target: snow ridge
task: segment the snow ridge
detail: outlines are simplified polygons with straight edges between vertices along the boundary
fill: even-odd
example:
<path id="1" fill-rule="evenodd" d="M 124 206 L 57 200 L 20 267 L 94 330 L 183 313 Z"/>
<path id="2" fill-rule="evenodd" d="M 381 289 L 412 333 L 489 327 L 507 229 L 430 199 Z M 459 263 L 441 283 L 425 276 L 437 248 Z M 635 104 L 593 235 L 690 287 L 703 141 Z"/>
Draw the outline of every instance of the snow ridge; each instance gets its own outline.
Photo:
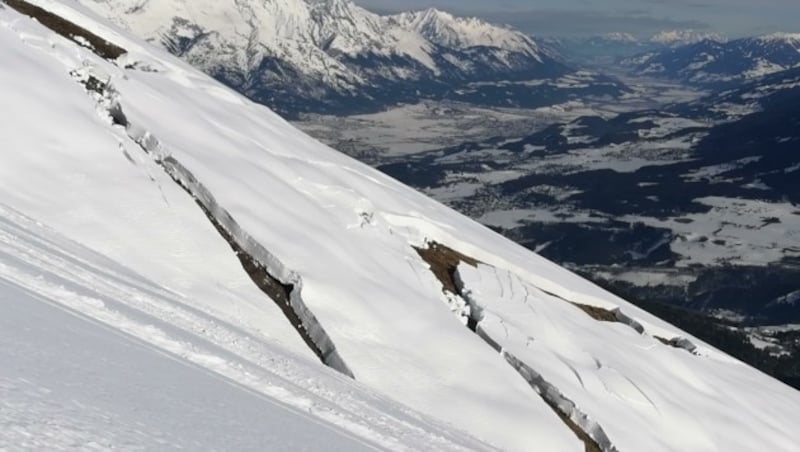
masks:
<path id="1" fill-rule="evenodd" d="M 467 18 L 458 18 L 449 13 L 432 8 L 423 11 L 402 13 L 389 19 L 419 33 L 433 43 L 440 46 L 461 49 L 467 49 L 471 47 L 493 47 L 528 54 L 535 58 L 539 58 L 539 50 L 537 44 L 530 38 L 523 34 L 506 27 L 495 26 L 475 17 Z"/>
<path id="2" fill-rule="evenodd" d="M 212 193 L 197 180 L 193 174 L 165 150 L 158 140 L 149 133 L 130 125 L 127 129 L 132 140 L 139 144 L 146 153 L 152 155 L 169 176 L 190 194 L 210 216 L 215 221 L 225 229 L 235 242 L 277 279 L 283 284 L 292 286 L 290 302 L 292 308 L 301 320 L 304 328 L 320 352 L 323 363 L 345 375 L 355 378 L 352 372 L 338 352 L 332 340 L 318 320 L 302 300 L 302 292 L 303 282 L 301 276 L 285 267 L 276 256 L 271 253 L 242 229 L 228 212 L 216 200 Z"/>
<path id="3" fill-rule="evenodd" d="M 304 328 L 321 353 L 323 363 L 345 375 L 355 378 L 352 372 L 338 352 L 332 340 L 319 321 L 305 304 L 301 296 L 303 283 L 300 275 L 288 269 L 271 253 L 242 229 L 225 209 L 220 206 L 214 197 L 187 169 L 171 156 L 166 156 L 160 163 L 169 175 L 201 204 L 220 225 L 232 236 L 239 246 L 263 266 L 282 283 L 294 287 L 290 296 L 290 305 L 301 320 Z M 141 140 L 136 140 L 149 154 L 158 155 L 154 150 L 163 149 L 160 145 L 150 146 L 157 143 L 150 134 L 145 134 Z"/>
<path id="4" fill-rule="evenodd" d="M 460 264 L 453 273 L 453 278 L 458 293 L 454 295 L 465 300 L 470 309 L 467 313 L 469 317 L 468 326 L 491 347 L 500 354 L 503 358 L 555 411 L 569 419 L 581 432 L 589 438 L 584 440 L 587 444 L 587 450 L 594 447 L 598 448 L 603 452 L 619 452 L 601 426 L 587 414 L 580 410 L 578 406 L 561 392 L 556 386 L 549 382 L 540 374 L 505 348 L 503 344 L 503 338 L 496 337 L 481 324 L 485 319 L 485 308 L 471 293 L 457 268 L 464 264 Z M 627 324 L 641 333 L 644 329 L 639 323 L 621 313 L 620 308 L 614 311 L 618 319 L 624 319 Z"/>
<path id="5" fill-rule="evenodd" d="M 568 398 L 555 386 L 547 381 L 538 373 L 528 365 L 517 358 L 506 350 L 498 350 L 503 357 L 530 385 L 538 393 L 555 409 L 562 413 L 583 430 L 597 445 L 604 452 L 618 452 L 618 449 L 614 446 L 601 426 L 578 408 L 575 403 Z"/>
<path id="6" fill-rule="evenodd" d="M 595 450 L 606 452 L 618 452 L 601 427 L 587 415 L 579 410 L 575 404 L 565 396 L 553 385 L 544 380 L 542 376 L 505 349 L 502 338 L 493 336 L 491 332 L 483 327 L 482 322 L 486 320 L 485 307 L 471 295 L 471 291 L 467 289 L 459 268 L 465 265 L 475 269 L 484 264 L 455 250 L 426 239 L 425 247 L 416 248 L 417 253 L 427 262 L 432 272 L 440 281 L 445 300 L 451 310 L 467 328 L 478 336 L 504 359 L 555 412 L 561 417 L 564 422 L 586 446 L 586 451 Z M 493 268 L 495 275 L 499 277 L 497 269 Z M 509 331 L 503 326 L 507 338 Z"/>
<path id="7" fill-rule="evenodd" d="M 332 340 L 318 320 L 302 300 L 303 281 L 300 275 L 290 270 L 275 256 L 243 230 L 226 209 L 220 206 L 213 194 L 187 169 L 169 153 L 167 149 L 150 132 L 130 123 L 125 116 L 118 96 L 113 86 L 100 82 L 90 66 L 72 72 L 72 75 L 85 86 L 90 94 L 94 94 L 99 106 L 112 120 L 112 124 L 124 127 L 129 137 L 147 154 L 153 157 L 156 163 L 179 185 L 194 198 L 215 226 L 223 229 L 222 233 L 234 241 L 236 246 L 245 252 L 258 264 L 266 268 L 269 275 L 277 279 L 281 284 L 292 287 L 289 300 L 291 308 L 302 323 L 302 331 L 298 329 L 301 335 L 306 335 L 323 363 L 328 366 L 351 378 L 355 378 L 352 372 L 338 352 Z"/>
<path id="8" fill-rule="evenodd" d="M 640 41 L 636 37 L 629 33 L 623 32 L 612 32 L 604 35 L 601 38 L 607 41 L 626 43 L 637 43 Z"/>

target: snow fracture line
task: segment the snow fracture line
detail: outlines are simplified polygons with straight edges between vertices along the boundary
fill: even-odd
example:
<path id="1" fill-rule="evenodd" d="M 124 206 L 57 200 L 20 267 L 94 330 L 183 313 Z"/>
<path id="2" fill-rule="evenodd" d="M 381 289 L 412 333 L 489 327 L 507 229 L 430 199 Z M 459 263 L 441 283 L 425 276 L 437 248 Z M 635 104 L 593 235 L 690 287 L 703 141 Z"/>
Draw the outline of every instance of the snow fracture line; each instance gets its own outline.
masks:
<path id="1" fill-rule="evenodd" d="M 493 349 L 501 355 L 504 359 L 550 407 L 567 426 L 585 445 L 585 452 L 618 452 L 600 425 L 578 409 L 576 404 L 529 366 L 508 352 L 481 327 L 480 323 L 483 319 L 481 306 L 463 294 L 463 283 L 458 276 L 458 265 L 462 262 L 475 266 L 480 262 L 470 257 L 435 242 L 428 242 L 426 248 L 414 248 L 442 284 L 442 292 L 449 292 L 465 301 L 469 307 L 469 316 L 467 320 L 467 327 Z"/>
<path id="2" fill-rule="evenodd" d="M 126 50 L 58 16 L 42 8 L 21 0 L 0 0 L 19 13 L 29 16 L 35 19 L 44 26 L 79 45 L 87 48 L 103 58 L 112 61 L 127 53 Z"/>
<path id="3" fill-rule="evenodd" d="M 325 365 L 355 380 L 354 375 L 338 352 L 332 340 L 318 320 L 304 302 L 301 295 L 303 283 L 301 276 L 285 267 L 277 258 L 240 227 L 227 210 L 220 206 L 213 194 L 186 168 L 170 154 L 152 134 L 131 124 L 123 112 L 116 92 L 112 86 L 85 72 L 75 71 L 71 74 L 82 85 L 111 119 L 112 124 L 124 127 L 127 135 L 133 141 L 162 168 L 169 177 L 193 198 L 213 226 L 231 247 L 247 274 L 260 290 L 278 306 L 306 344 Z"/>
<path id="4" fill-rule="evenodd" d="M 579 308 L 595 320 L 603 322 L 613 322 L 625 325 L 633 329 L 640 334 L 647 334 L 643 325 L 623 312 L 619 307 L 611 310 L 599 307 L 581 304 L 569 301 L 555 294 L 544 291 L 549 295 L 563 300 Z M 681 337 L 671 339 L 667 339 L 657 336 L 652 336 L 657 340 L 663 344 L 668 346 L 686 351 L 697 356 L 697 346 L 688 339 Z"/>
<path id="5" fill-rule="evenodd" d="M 556 387 L 548 382 L 528 365 L 504 350 L 498 349 L 498 351 L 503 357 L 529 384 L 559 416 L 585 445 L 585 452 L 618 452 L 600 425 L 578 409 L 575 403 L 568 398 Z"/>
<path id="6" fill-rule="evenodd" d="M 194 199 L 217 230 L 233 249 L 248 274 L 257 286 L 276 303 L 305 342 L 324 364 L 351 378 L 355 378 L 352 372 L 339 354 L 330 337 L 317 319 L 301 298 L 302 280 L 299 275 L 286 269 L 282 263 L 240 227 L 229 213 L 219 205 L 213 195 L 179 162 L 170 156 L 161 156 L 163 149 L 158 141 L 148 132 L 137 139 L 136 135 L 129 135 L 146 153 L 156 157 L 156 161 L 169 176 Z"/>

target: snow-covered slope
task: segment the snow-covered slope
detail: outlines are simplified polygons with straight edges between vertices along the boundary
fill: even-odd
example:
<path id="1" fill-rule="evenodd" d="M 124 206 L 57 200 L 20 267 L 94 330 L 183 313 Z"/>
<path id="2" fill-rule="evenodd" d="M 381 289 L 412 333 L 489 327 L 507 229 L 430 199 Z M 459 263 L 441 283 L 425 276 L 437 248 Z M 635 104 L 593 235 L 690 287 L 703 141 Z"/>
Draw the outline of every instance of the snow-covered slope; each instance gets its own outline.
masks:
<path id="1" fill-rule="evenodd" d="M 232 450 L 354 450 L 435 448 L 439 450 L 488 448 L 463 434 L 452 431 L 403 407 L 284 349 L 273 337 L 250 331 L 243 322 L 230 323 L 194 304 L 196 297 L 186 298 L 97 253 L 3 204 L 0 208 L 0 334 L 0 450 L 124 449 L 147 450 L 203 449 Z"/>
<path id="2" fill-rule="evenodd" d="M 80 0 L 83 4 L 146 39 L 160 45 L 252 98 L 285 112 L 322 111 L 355 111 L 409 100 L 411 95 L 434 94 L 453 89 L 454 83 L 562 74 L 565 68 L 541 51 L 533 40 L 521 33 L 474 19 L 464 19 L 436 10 L 382 17 L 356 5 L 350 0 L 204 0 L 184 1 L 172 0 L 143 2 L 139 0 Z"/>
<path id="3" fill-rule="evenodd" d="M 495 26 L 476 18 L 458 18 L 445 12 L 432 8 L 424 11 L 403 13 L 390 19 L 404 29 L 413 30 L 436 45 L 462 50 L 474 47 L 490 47 L 529 55 L 533 58 L 541 61 L 538 47 L 532 39 L 511 29 Z"/>
<path id="4" fill-rule="evenodd" d="M 746 38 L 725 42 L 719 40 L 707 39 L 698 42 L 661 51 L 657 51 L 630 58 L 625 63 L 641 74 L 653 76 L 666 77 L 698 84 L 714 84 L 744 81 L 789 69 L 800 65 L 800 34 L 779 33 L 760 37 Z"/>
<path id="5" fill-rule="evenodd" d="M 53 340 L 39 332 L 18 332 L 44 349 L 44 356 L 62 356 L 59 366 L 88 359 L 76 354 L 95 332 L 105 343 L 90 350 L 114 365 L 65 371 L 66 382 L 87 371 L 98 390 L 65 395 L 131 422 L 137 421 L 124 404 L 131 390 L 113 382 L 134 361 L 146 366 L 132 381 L 138 388 L 156 387 L 175 400 L 175 417 L 197 408 L 169 376 L 187 375 L 201 398 L 206 391 L 224 391 L 208 400 L 217 407 L 228 391 L 252 412 L 264 409 L 265 401 L 278 401 L 305 412 L 311 419 L 290 417 L 264 434 L 261 423 L 217 426 L 222 437 L 243 430 L 242 449 L 273 433 L 274 444 L 296 445 L 295 430 L 316 436 L 303 445 L 355 449 L 362 443 L 379 448 L 418 450 L 486 447 L 457 430 L 506 450 L 576 451 L 581 450 L 792 450 L 800 438 L 793 421 L 800 404 L 798 393 L 422 195 L 304 135 L 264 107 L 251 102 L 180 61 L 114 28 L 73 2 L 34 1 L 82 29 L 37 14 L 49 29 L 8 8 L 0 9 L 0 105 L 0 132 L 4 137 L 0 183 L 0 273 L 4 297 L 20 330 L 58 323 Z M 16 364 L 0 367 L 0 389 L 14 410 L 0 410 L 0 438 L 14 448 L 22 443 L 16 433 L 36 431 L 30 420 L 59 408 L 36 394 L 58 384 L 40 373 L 39 361 L 4 339 L 0 353 Z M 160 438 L 154 425 L 120 430 L 103 428 L 104 412 L 86 410 L 68 430 L 85 432 L 73 442 L 49 445 L 80 448 L 107 440 L 100 433 L 122 434 L 119 444 L 144 447 Z M 63 319 L 63 312 L 32 303 L 43 300 L 96 322 L 103 330 Z M 215 420 L 215 414 L 195 414 L 198 429 Z M 175 430 L 166 439 L 180 443 L 192 430 Z M 132 351 L 120 334 L 134 337 L 145 346 Z M 163 378 L 153 381 L 147 370 L 163 367 Z M 316 357 L 342 376 L 311 362 Z M 65 348 L 60 336 L 79 345 Z M 157 424 L 171 430 L 171 418 Z M 177 360 L 166 363 L 156 351 Z M 143 409 L 158 409 L 142 399 Z"/>

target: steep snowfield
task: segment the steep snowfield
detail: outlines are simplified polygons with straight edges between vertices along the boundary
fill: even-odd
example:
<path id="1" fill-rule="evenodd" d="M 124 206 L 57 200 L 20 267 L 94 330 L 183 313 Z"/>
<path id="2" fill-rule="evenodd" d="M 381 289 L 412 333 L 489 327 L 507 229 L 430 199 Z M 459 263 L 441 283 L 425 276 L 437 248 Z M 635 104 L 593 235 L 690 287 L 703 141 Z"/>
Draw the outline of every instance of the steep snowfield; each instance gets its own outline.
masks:
<path id="1" fill-rule="evenodd" d="M 55 450 L 77 448 L 100 450 L 136 448 L 142 450 L 191 449 L 198 447 L 221 450 L 291 449 L 304 447 L 308 449 L 373 450 L 368 444 L 301 411 L 279 403 L 167 355 L 132 338 L 117 333 L 72 311 L 61 309 L 59 303 L 2 279 L 0 283 L 0 338 L 3 344 L 0 355 L 5 367 L 0 380 L 0 447 L 4 450 Z"/>
<path id="2" fill-rule="evenodd" d="M 178 448 L 212 450 L 415 450 L 432 447 L 439 450 L 488 448 L 463 434 L 452 432 L 350 381 L 283 348 L 272 339 L 261 336 L 195 308 L 192 302 L 0 203 L 0 355 L 0 450 L 174 450 Z"/>
<path id="3" fill-rule="evenodd" d="M 791 450 L 796 447 L 796 432 L 773 423 L 774 418 L 787 419 L 795 416 L 797 396 L 780 384 L 764 384 L 763 374 L 703 347 L 690 351 L 664 344 L 653 338 L 671 339 L 671 334 L 647 323 L 629 325 L 624 323 L 602 324 L 584 315 L 576 315 L 576 308 L 509 273 L 480 265 L 476 268 L 461 263 L 459 273 L 467 299 L 481 309 L 482 320 L 479 324 L 488 336 L 502 347 L 502 353 L 534 366 L 543 388 L 553 386 L 591 420 L 598 421 L 609 441 L 621 451 L 668 450 L 690 451 L 707 450 Z M 637 332 L 640 327 L 655 337 Z M 786 403 L 787 394 L 796 403 Z"/>
<path id="4" fill-rule="evenodd" d="M 212 372 L 191 377 L 208 390 L 233 382 L 252 392 L 226 387 L 225 391 L 277 400 L 336 426 L 329 434 L 350 450 L 363 441 L 380 448 L 413 449 L 483 447 L 395 404 L 403 404 L 506 450 L 580 451 L 584 446 L 568 424 L 605 450 L 753 450 L 790 450 L 800 439 L 792 416 L 800 407 L 799 394 L 426 197 L 304 135 L 264 107 L 252 103 L 176 59 L 117 30 L 71 1 L 35 0 L 39 4 L 125 49 L 127 53 L 111 62 L 8 9 L 0 10 L 0 105 L 0 132 L 4 137 L 0 191 L 3 232 L 0 279 L 7 285 L 5 303 L 32 303 L 30 292 L 100 323 L 113 335 L 123 333 L 146 343 L 124 359 L 143 361 L 142 368 L 165 365 L 177 374 L 193 369 Z M 330 366 L 350 371 L 358 384 L 322 369 L 281 310 L 248 279 L 226 239 L 291 290 L 289 303 Z M 434 242 L 459 251 L 461 261 L 481 261 L 478 275 L 436 265 L 454 255 Z M 19 323 L 63 316 L 46 306 L 14 308 Z M 276 445 L 307 425 L 311 433 L 324 427 L 287 416 L 288 429 L 276 428 Z M 94 352 L 114 360 L 130 344 L 116 336 Z M 8 423 L 51 408 L 22 401 Z M 35 365 L 3 342 L 2 353 L 20 361 L 16 372 L 25 373 Z M 3 366 L 0 378 L 16 394 L 31 392 Z M 159 379 L 159 386 L 180 400 L 176 409 L 195 410 L 184 394 Z M 609 314 L 621 323 L 597 322 L 572 302 Z M 60 331 L 79 343 L 88 341 L 72 321 Z M 130 394 L 111 381 L 101 381 L 111 393 Z M 260 399 L 242 402 L 257 412 L 266 402 Z M 518 286 L 537 296 L 532 300 L 520 299 Z M 143 387 L 155 384 L 146 374 L 135 382 Z M 165 352 L 178 361 L 166 363 L 153 350 Z M 516 325 L 509 333 L 498 334 L 497 325 Z M 176 431 L 166 440 L 179 442 L 185 431 Z M 30 337 L 48 347 L 50 340 L 39 334 Z M 117 362 L 110 371 L 124 373 L 126 364 Z M 504 276 L 515 292 L 500 290 Z M 0 429 L 0 436 L 15 445 L 18 441 Z M 139 431 L 120 431 L 124 442 Z M 87 411 L 86 426 L 100 422 Z M 127 408 L 119 407 L 118 415 L 130 419 Z"/>

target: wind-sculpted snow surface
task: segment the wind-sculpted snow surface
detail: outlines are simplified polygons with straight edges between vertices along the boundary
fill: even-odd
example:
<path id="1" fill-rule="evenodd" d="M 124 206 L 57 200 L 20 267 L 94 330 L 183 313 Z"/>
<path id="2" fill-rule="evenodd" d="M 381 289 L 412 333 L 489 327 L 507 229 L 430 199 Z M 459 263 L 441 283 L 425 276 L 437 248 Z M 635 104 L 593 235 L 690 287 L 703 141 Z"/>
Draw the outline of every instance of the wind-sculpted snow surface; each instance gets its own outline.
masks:
<path id="1" fill-rule="evenodd" d="M 302 326 L 302 334 L 307 334 L 309 343 L 313 343 L 314 350 L 326 365 L 352 378 L 353 374 L 339 354 L 328 334 L 302 300 L 302 277 L 286 268 L 277 258 L 241 229 L 227 211 L 218 204 L 214 196 L 182 165 L 169 155 L 164 155 L 165 151 L 154 137 L 145 132 L 141 135 L 128 135 L 147 153 L 156 157 L 158 163 L 168 175 L 195 199 L 212 222 L 219 229 L 221 234 L 234 246 L 237 253 L 246 253 L 259 265 L 264 266 L 269 275 L 277 280 L 280 284 L 292 287 L 288 302 L 295 315 L 289 321 L 299 321 Z"/>
<path id="2" fill-rule="evenodd" d="M 0 356 L 4 365 L 0 371 L 0 450 L 110 449 L 114 448 L 152 450 L 184 448 L 251 450 L 357 450 L 484 449 L 489 448 L 462 434 L 439 427 L 433 422 L 285 350 L 276 344 L 193 308 L 191 302 L 111 260 L 92 251 L 0 203 L 0 345 Z"/>
<path id="3" fill-rule="evenodd" d="M 595 321 L 574 306 L 544 292 L 510 272 L 483 265 L 474 266 L 462 264 L 458 268 L 458 277 L 465 297 L 480 309 L 481 317 L 476 327 L 500 348 L 511 364 L 542 390 L 543 397 L 549 397 L 590 434 L 606 450 L 633 451 L 790 450 L 796 446 L 796 428 L 782 420 L 798 409 L 796 391 L 735 360 L 707 348 L 693 353 L 666 345 L 654 336 L 664 334 L 645 322 L 643 335 L 624 324 Z"/>
<path id="4" fill-rule="evenodd" d="M 277 392 L 259 384 L 274 364 L 282 381 L 324 398 L 327 407 L 311 413 L 344 413 L 346 429 L 383 447 L 423 450 L 482 446 L 464 436 L 463 440 L 393 403 L 401 403 L 506 450 L 578 451 L 584 446 L 514 367 L 451 314 L 441 284 L 415 249 L 434 241 L 519 280 L 524 287 L 550 294 L 559 307 L 528 313 L 521 327 L 547 360 L 531 361 L 527 348 L 509 350 L 598 424 L 618 450 L 711 450 L 718 439 L 729 450 L 747 450 L 757 443 L 770 450 L 789 450 L 799 439 L 790 415 L 800 407 L 799 395 L 561 268 L 389 178 L 311 139 L 265 108 L 251 102 L 167 54 L 129 36 L 71 2 L 39 0 L 33 2 L 128 51 L 111 62 L 12 11 L 0 10 L 1 105 L 0 128 L 5 140 L 0 168 L 0 201 L 55 228 L 60 233 L 122 265 L 168 294 L 167 300 L 126 293 L 104 295 L 124 313 L 134 308 L 165 335 L 177 328 L 188 343 L 235 355 L 232 367 L 167 348 L 182 360 L 201 365 L 270 397 Z M 221 224 L 227 214 L 255 249 L 268 250 L 263 257 L 280 279 L 293 274 L 302 280 L 302 302 L 328 336 L 362 387 L 322 367 L 277 307 L 248 278 L 233 252 L 194 200 L 157 162 L 170 158 L 212 197 L 218 209 L 207 209 Z M 667 339 L 684 337 L 698 345 L 698 356 L 665 346 L 625 325 L 598 323 L 568 302 L 620 310 L 651 334 Z M 598 366 L 586 356 L 609 360 L 595 372 L 610 389 L 580 392 L 551 356 Z M 718 411 L 722 398 L 708 379 L 719 382 L 719 387 L 745 393 L 751 406 L 734 413 Z M 75 80 L 83 72 L 113 88 L 113 99 L 95 96 Z M 146 141 L 137 129 L 159 139 L 155 160 L 139 146 Z M 365 386 L 394 400 L 359 404 Z M 95 318 L 117 330 L 136 335 L 112 317 Z M 109 117 L 109 103 L 121 106 L 125 121 Z M 384 424 L 372 416 L 383 403 L 390 407 Z M 47 296 L 53 301 L 73 300 L 55 291 Z M 753 428 L 728 431 L 728 423 Z M 620 429 L 623 419 L 640 428 Z M 733 393 L 735 408 L 745 402 Z"/>
<path id="5" fill-rule="evenodd" d="M 413 255 L 408 236 L 369 225 L 380 220 L 365 196 L 348 196 L 351 181 L 390 199 L 394 196 L 423 200 L 419 195 L 302 135 L 276 116 L 163 53 L 152 53 L 136 41 L 124 39 L 58 2 L 38 2 L 57 13 L 125 47 L 129 54 L 115 65 L 10 11 L 3 11 L 2 46 L 10 64 L 3 65 L 3 105 L 19 105 L 18 111 L 2 109 L 3 132 L 8 135 L 0 192 L 3 200 L 184 297 L 183 302 L 265 340 L 279 342 L 309 359 L 314 358 L 281 313 L 248 279 L 231 251 L 196 204 L 132 139 L 108 117 L 108 102 L 93 98 L 74 77 L 76 70 L 89 68 L 96 78 L 114 87 L 128 122 L 159 137 L 161 148 L 195 175 L 248 234 L 303 279 L 303 300 L 328 332 L 358 379 L 405 403 L 509 448 L 523 449 L 523 443 L 545 435 L 555 450 L 568 449 L 573 441 L 567 429 L 559 440 L 559 422 L 514 373 L 496 363 L 494 353 L 469 354 L 461 343 L 465 335 L 439 302 L 432 277 L 428 289 L 418 279 L 428 271 Z M 183 134 L 193 135 L 203 128 L 205 132 L 181 144 Z M 119 66 L 149 67 L 148 71 L 123 69 Z M 396 321 L 419 309 L 407 323 Z M 438 204 L 425 200 L 428 210 L 438 209 Z M 181 106 L 189 97 L 201 102 Z M 229 190 L 218 188 L 239 179 Z M 197 116 L 185 117 L 195 107 Z"/>
<path id="6" fill-rule="evenodd" d="M 252 279 L 282 310 L 306 343 L 325 364 L 352 378 L 352 373 L 336 350 L 332 341 L 313 314 L 302 301 L 302 278 L 287 268 L 272 254 L 246 233 L 223 207 L 218 204 L 214 196 L 180 162 L 176 161 L 152 134 L 128 120 L 124 113 L 117 91 L 110 83 L 99 80 L 92 67 L 84 67 L 69 74 L 84 86 L 89 94 L 96 99 L 100 114 L 107 114 L 113 124 L 124 127 L 127 135 L 147 155 L 176 183 L 192 197 L 223 238 L 227 241 Z"/>

